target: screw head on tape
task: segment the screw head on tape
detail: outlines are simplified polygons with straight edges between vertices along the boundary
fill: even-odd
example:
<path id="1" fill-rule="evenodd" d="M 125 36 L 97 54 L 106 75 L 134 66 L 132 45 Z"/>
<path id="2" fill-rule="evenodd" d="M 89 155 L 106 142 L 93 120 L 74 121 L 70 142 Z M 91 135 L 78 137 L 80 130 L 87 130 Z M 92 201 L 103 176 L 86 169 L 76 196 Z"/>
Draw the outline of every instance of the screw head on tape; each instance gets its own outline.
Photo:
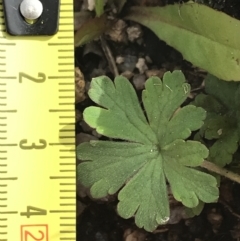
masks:
<path id="1" fill-rule="evenodd" d="M 52 1 L 46 0 L 3 0 L 4 14 L 6 30 L 10 35 L 21 36 L 31 36 L 38 35 L 36 36 L 54 35 L 58 31 L 59 13 L 59 5 L 60 0 L 50 0 Z"/>

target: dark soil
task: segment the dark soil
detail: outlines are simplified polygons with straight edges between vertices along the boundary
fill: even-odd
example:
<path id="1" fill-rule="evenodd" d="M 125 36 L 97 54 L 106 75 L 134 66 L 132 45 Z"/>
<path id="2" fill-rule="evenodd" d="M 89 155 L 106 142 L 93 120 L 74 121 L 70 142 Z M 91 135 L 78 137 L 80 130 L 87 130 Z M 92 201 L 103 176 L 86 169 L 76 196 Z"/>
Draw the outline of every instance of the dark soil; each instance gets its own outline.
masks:
<path id="1" fill-rule="evenodd" d="M 117 215 L 116 208 L 117 203 L 116 196 L 107 200 L 97 201 L 77 194 L 77 201 L 83 204 L 85 208 L 78 217 L 77 222 L 77 241 L 121 241 L 123 240 L 130 241 L 231 241 L 240 240 L 240 185 L 231 182 L 227 180 L 222 180 L 220 191 L 220 198 L 218 203 L 214 204 L 207 204 L 200 215 L 187 220 L 181 220 L 174 224 L 159 227 L 154 233 L 149 233 L 136 227 L 133 219 L 126 220 L 121 218 Z M 202 82 L 206 73 L 196 68 L 182 58 L 181 54 L 161 41 L 148 29 L 142 27 L 142 43 L 116 42 L 107 35 L 104 37 L 115 59 L 118 56 L 123 56 L 129 60 L 129 65 L 117 65 L 120 73 L 129 70 L 131 74 L 130 79 L 140 94 L 141 88 L 137 87 L 134 79 L 147 77 L 145 74 L 140 74 L 137 68 L 129 68 L 131 61 L 135 61 L 140 57 L 150 56 L 151 62 L 147 63 L 148 70 L 172 71 L 175 69 L 181 69 L 185 75 L 187 80 L 196 91 L 193 92 L 193 97 L 202 90 Z M 107 75 L 111 78 L 115 77 L 102 50 L 100 41 L 94 41 L 94 48 L 87 45 L 83 47 L 76 48 L 75 53 L 75 64 L 83 73 L 86 84 L 86 90 L 92 78 L 101 75 Z M 205 4 L 213 8 L 226 13 L 235 18 L 240 19 L 240 0 L 196 0 L 196 2 Z M 122 15 L 130 5 L 160 5 L 171 4 L 179 1 L 167 0 L 129 0 L 123 11 Z M 84 101 L 76 104 L 76 110 L 81 114 L 85 108 L 93 104 L 87 97 Z M 76 135 L 83 133 L 91 134 L 91 130 L 87 130 L 81 124 L 82 120 L 80 116 L 76 125 Z M 76 4 L 75 8 L 76 12 L 81 2 L 81 1 L 75 0 Z M 129 27 L 134 23 L 126 22 Z M 87 48 L 91 49 L 86 53 Z"/>

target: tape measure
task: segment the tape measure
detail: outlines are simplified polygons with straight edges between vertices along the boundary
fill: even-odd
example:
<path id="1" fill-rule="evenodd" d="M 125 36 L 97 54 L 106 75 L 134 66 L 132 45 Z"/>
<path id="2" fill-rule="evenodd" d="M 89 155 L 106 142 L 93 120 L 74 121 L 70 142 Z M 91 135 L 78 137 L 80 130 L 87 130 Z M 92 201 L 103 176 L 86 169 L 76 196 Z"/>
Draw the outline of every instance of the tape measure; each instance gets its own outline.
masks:
<path id="1" fill-rule="evenodd" d="M 74 48 L 73 25 L 73 0 L 61 0 L 60 5 L 57 33 L 51 36 L 13 36 L 6 33 L 6 20 L 14 26 L 14 13 L 5 17 L 3 0 L 0 0 L 0 241 L 45 241 L 76 240 L 75 222 L 76 218 L 75 149 L 75 112 L 74 103 L 75 99 L 74 82 Z M 54 4 L 55 0 L 40 0 L 47 4 Z M 9 4 L 9 9 L 13 11 L 19 11 L 15 6 Z M 40 21 L 38 26 L 44 25 L 45 21 Z M 47 10 L 43 7 L 43 11 L 48 14 Z M 7 0 L 6 5 L 13 0 Z M 15 5 L 17 0 L 12 1 Z"/>

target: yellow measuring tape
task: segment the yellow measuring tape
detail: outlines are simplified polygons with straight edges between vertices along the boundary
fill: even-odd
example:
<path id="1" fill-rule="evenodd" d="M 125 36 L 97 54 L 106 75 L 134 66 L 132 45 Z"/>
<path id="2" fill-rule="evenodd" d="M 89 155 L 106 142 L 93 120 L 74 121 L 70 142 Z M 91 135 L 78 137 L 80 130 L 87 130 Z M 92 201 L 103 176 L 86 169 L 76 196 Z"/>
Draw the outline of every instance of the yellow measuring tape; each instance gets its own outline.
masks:
<path id="1" fill-rule="evenodd" d="M 74 85 L 74 48 L 73 25 L 73 0 L 61 0 L 60 7 L 59 32 L 53 36 L 23 37 L 7 35 L 5 29 L 3 7 L 2 0 L 0 0 L 0 241 L 45 241 L 76 240 L 75 223 L 76 218 L 75 203 L 76 196 L 75 187 L 75 121 L 74 100 L 75 96 Z"/>

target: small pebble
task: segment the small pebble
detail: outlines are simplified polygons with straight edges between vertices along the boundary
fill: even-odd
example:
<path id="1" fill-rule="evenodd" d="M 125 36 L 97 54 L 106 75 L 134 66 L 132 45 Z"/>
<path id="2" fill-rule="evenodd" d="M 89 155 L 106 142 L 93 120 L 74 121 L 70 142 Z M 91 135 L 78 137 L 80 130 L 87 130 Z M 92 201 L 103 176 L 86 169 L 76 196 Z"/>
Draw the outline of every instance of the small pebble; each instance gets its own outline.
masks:
<path id="1" fill-rule="evenodd" d="M 142 74 L 147 70 L 148 70 L 148 68 L 146 64 L 146 62 L 144 58 L 139 58 L 137 64 L 136 62 L 136 67 L 139 71 L 141 75 Z"/>
<path id="2" fill-rule="evenodd" d="M 143 33 L 142 34 L 142 29 L 140 25 L 138 24 L 134 24 L 134 25 L 127 28 L 128 40 L 131 42 L 133 42 L 141 37 Z"/>

